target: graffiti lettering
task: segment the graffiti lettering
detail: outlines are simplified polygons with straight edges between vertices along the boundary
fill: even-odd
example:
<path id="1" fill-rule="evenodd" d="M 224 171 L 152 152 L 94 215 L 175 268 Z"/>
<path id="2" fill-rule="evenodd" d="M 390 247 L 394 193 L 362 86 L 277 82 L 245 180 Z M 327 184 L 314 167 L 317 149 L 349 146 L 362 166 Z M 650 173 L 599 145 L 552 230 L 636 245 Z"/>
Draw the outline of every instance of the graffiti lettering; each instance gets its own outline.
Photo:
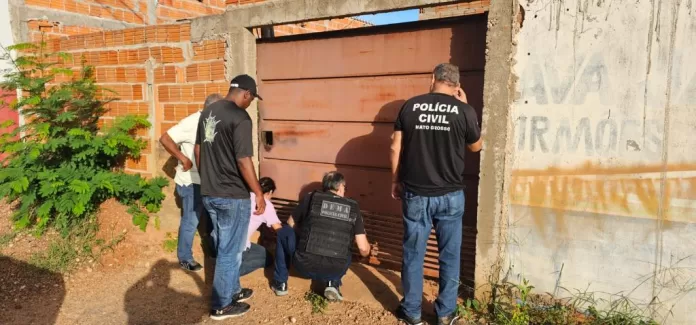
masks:
<path id="1" fill-rule="evenodd" d="M 517 120 L 517 142 L 518 150 L 525 151 L 556 154 L 569 153 L 582 153 L 587 156 L 601 156 L 605 157 L 623 153 L 640 151 L 648 155 L 653 155 L 661 152 L 663 127 L 659 121 L 646 121 L 646 135 L 643 139 L 643 121 L 633 120 L 625 120 L 620 122 L 613 119 L 602 119 L 594 123 L 588 116 L 575 120 L 565 118 L 554 120 L 546 116 L 529 116 L 522 115 Z"/>

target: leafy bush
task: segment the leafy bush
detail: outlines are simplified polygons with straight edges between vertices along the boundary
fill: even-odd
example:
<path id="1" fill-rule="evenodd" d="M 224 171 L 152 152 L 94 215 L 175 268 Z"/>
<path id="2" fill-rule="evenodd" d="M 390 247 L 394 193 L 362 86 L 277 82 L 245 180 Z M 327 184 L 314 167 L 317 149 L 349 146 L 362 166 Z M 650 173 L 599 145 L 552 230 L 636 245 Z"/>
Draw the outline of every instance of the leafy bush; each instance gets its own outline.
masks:
<path id="1" fill-rule="evenodd" d="M 12 46 L 10 50 L 21 51 L 23 55 L 12 61 L 16 70 L 7 73 L 0 87 L 7 90 L 22 90 L 22 97 L 10 104 L 11 109 L 18 110 L 27 122 L 10 133 L 0 136 L 0 151 L 9 154 L 1 163 L 4 167 L 0 169 L 0 196 L 18 204 L 13 216 L 17 228 L 34 227 L 39 234 L 48 227 L 54 227 L 65 236 L 76 226 L 88 220 L 105 200 L 113 198 L 128 206 L 134 223 L 145 231 L 151 213 L 159 211 L 164 195 L 161 189 L 168 184 L 164 178 L 145 179 L 137 175 L 126 174 L 122 170 L 126 157 L 138 158 L 147 143 L 136 136 L 137 130 L 151 126 L 146 118 L 131 116 L 115 119 L 113 124 L 100 130 L 98 121 L 107 111 L 106 104 L 115 99 L 101 99 L 108 91 L 97 86 L 94 79 L 94 67 L 84 66 L 78 74 L 74 75 L 72 70 L 59 67 L 60 61 L 69 59 L 67 54 L 46 52 L 45 42 L 40 45 L 26 44 Z M 72 76 L 71 81 L 55 82 L 57 76 Z M 11 121 L 0 126 L 7 127 L 11 125 Z"/>

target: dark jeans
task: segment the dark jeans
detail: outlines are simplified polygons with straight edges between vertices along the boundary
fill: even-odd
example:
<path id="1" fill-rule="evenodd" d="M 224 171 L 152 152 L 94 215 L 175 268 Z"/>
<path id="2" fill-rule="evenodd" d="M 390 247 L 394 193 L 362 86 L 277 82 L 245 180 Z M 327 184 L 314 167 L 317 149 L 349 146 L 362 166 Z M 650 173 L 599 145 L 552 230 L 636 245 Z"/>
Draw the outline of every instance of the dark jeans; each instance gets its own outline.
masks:
<path id="1" fill-rule="evenodd" d="M 187 186 L 176 185 L 176 191 L 181 200 L 181 219 L 178 234 L 177 255 L 179 262 L 192 262 L 194 259 L 192 253 L 192 247 L 194 238 L 199 222 L 203 208 L 201 202 L 200 185 L 196 184 L 186 185 Z"/>
<path id="2" fill-rule="evenodd" d="M 274 280 L 278 282 L 287 282 L 289 277 L 289 269 L 292 263 L 296 249 L 297 239 L 296 234 L 294 229 L 288 225 L 284 225 L 277 233 L 277 241 L 275 263 Z M 336 274 L 322 274 L 314 272 L 310 272 L 303 270 L 301 265 L 295 265 L 295 269 L 302 277 L 320 281 L 334 281 L 341 285 L 341 279 L 346 273 L 350 265 L 351 260 L 348 259 L 344 270 Z"/>
<path id="3" fill-rule="evenodd" d="M 243 252 L 242 257 L 242 261 L 239 272 L 241 277 L 258 269 L 267 267 L 271 265 L 272 261 L 265 247 L 257 244 L 251 243 L 251 246 Z"/>
<path id="4" fill-rule="evenodd" d="M 217 255 L 213 284 L 211 307 L 215 309 L 221 309 L 232 303 L 232 296 L 242 290 L 239 280 L 239 274 L 242 256 L 245 246 L 251 210 L 250 199 L 237 199 L 203 196 L 203 203 L 210 216 L 213 229 L 211 235 Z"/>
<path id="5" fill-rule="evenodd" d="M 428 237 L 433 226 L 436 232 L 439 255 L 439 293 L 435 305 L 435 310 L 438 317 L 448 316 L 455 311 L 459 284 L 460 266 L 460 257 L 462 237 L 462 221 L 464 210 L 465 200 L 463 191 L 458 191 L 437 197 L 422 197 L 406 191 L 402 200 L 404 232 L 403 243 L 402 272 L 402 283 L 404 294 L 401 305 L 408 316 L 417 318 L 421 316 L 421 308 L 423 289 L 423 266 Z"/>

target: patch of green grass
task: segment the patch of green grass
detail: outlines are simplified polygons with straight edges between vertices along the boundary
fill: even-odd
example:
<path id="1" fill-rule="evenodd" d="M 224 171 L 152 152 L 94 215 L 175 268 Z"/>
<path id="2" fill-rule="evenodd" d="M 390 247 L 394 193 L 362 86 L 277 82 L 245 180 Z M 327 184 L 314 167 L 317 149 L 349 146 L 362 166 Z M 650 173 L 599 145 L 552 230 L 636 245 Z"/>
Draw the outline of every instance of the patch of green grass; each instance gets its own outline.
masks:
<path id="1" fill-rule="evenodd" d="M 311 303 L 312 308 L 312 312 L 313 314 L 320 313 L 325 313 L 325 312 L 328 307 L 328 301 L 326 298 L 311 291 L 307 291 L 305 295 L 305 300 L 306 300 Z"/>
<path id="2" fill-rule="evenodd" d="M 2 247 L 8 244 L 15 238 L 16 234 L 15 232 L 11 232 L 9 233 L 8 233 L 0 235 L 0 247 Z"/>
<path id="3" fill-rule="evenodd" d="M 94 219 L 92 219 L 78 228 L 65 237 L 59 237 L 53 240 L 45 251 L 33 253 L 28 262 L 34 266 L 54 272 L 65 273 L 74 269 L 81 261 L 92 260 L 98 260 L 101 254 L 107 250 L 113 250 L 115 246 L 125 239 L 125 233 L 122 233 L 108 241 L 96 238 L 96 234 L 98 229 L 98 225 Z"/>
<path id="4" fill-rule="evenodd" d="M 54 272 L 64 273 L 72 269 L 75 264 L 79 254 L 78 250 L 71 244 L 70 240 L 60 238 L 52 243 L 51 243 L 46 251 L 35 253 L 31 256 L 29 262 L 37 267 Z"/>
<path id="5" fill-rule="evenodd" d="M 167 252 L 171 253 L 175 251 L 176 251 L 178 243 L 178 239 L 174 237 L 173 237 L 171 233 L 166 233 L 166 238 L 163 242 L 163 249 Z"/>

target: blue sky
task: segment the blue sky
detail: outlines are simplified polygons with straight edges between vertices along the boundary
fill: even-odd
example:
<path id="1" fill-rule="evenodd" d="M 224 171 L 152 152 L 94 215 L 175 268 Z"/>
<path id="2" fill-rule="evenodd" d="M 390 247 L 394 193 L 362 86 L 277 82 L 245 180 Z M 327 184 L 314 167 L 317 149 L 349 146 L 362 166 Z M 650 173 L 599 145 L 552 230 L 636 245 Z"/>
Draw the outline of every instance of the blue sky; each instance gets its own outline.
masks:
<path id="1" fill-rule="evenodd" d="M 370 15 L 366 15 L 358 16 L 357 18 L 370 22 L 376 25 L 381 25 L 398 23 L 405 22 L 418 21 L 419 9 L 411 9 L 409 10 L 392 12 Z"/>

